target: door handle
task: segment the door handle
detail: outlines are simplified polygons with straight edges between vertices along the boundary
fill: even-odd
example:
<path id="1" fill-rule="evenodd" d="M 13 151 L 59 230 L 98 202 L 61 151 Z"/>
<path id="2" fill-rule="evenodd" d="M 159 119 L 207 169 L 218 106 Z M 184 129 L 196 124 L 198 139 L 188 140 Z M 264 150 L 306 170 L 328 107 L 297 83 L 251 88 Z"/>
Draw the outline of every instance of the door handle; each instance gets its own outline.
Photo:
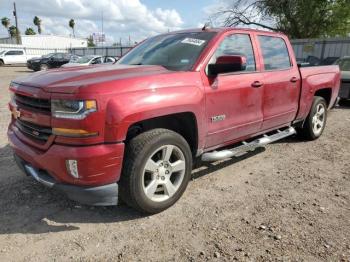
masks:
<path id="1" fill-rule="evenodd" d="M 292 77 L 290 80 L 290 82 L 295 83 L 299 80 L 298 79 L 297 77 Z"/>
<path id="2" fill-rule="evenodd" d="M 250 85 L 254 88 L 258 88 L 263 86 L 263 83 L 259 81 L 255 81 Z"/>

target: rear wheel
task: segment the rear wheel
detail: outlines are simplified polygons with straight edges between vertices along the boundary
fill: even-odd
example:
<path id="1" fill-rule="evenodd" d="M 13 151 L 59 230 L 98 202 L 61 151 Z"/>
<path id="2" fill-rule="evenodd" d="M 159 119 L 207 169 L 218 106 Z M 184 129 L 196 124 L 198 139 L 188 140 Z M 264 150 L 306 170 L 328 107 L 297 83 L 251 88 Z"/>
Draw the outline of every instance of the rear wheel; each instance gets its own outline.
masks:
<path id="1" fill-rule="evenodd" d="M 156 129 L 143 133 L 132 139 L 127 145 L 125 156 L 123 171 L 120 182 L 120 196 L 124 202 L 138 210 L 145 213 L 158 213 L 172 206 L 181 196 L 185 190 L 191 176 L 192 158 L 190 147 L 184 138 L 178 134 L 172 131 L 164 129 Z"/>
<path id="2" fill-rule="evenodd" d="M 327 117 L 327 104 L 324 98 L 316 96 L 313 101 L 312 107 L 303 127 L 299 130 L 299 134 L 303 136 L 305 138 L 309 140 L 314 140 L 320 137 L 322 134 L 326 125 Z"/>

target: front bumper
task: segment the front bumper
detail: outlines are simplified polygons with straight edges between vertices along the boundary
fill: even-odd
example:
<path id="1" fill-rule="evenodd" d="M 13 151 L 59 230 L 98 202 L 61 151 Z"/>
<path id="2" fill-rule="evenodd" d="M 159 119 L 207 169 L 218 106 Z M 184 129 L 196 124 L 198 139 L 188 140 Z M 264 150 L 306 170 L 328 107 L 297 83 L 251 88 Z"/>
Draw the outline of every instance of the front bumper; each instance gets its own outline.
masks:
<path id="1" fill-rule="evenodd" d="M 17 162 L 23 171 L 34 178 L 41 183 L 47 186 L 56 188 L 67 194 L 69 198 L 85 204 L 96 205 L 114 205 L 117 203 L 118 187 L 117 183 L 120 177 L 124 151 L 124 143 L 94 145 L 90 146 L 70 146 L 54 144 L 46 151 L 42 151 L 23 142 L 9 126 L 8 133 L 9 142 L 16 156 Z M 75 178 L 68 173 L 66 165 L 66 160 L 76 160 L 78 164 L 79 178 Z"/>
<path id="2" fill-rule="evenodd" d="M 66 194 L 70 199 L 78 202 L 82 204 L 98 206 L 108 206 L 117 205 L 118 201 L 118 184 L 116 183 L 101 186 L 93 187 L 86 187 L 63 184 L 59 183 L 45 171 L 35 168 L 16 155 L 14 155 L 16 162 L 19 167 L 25 174 L 34 178 L 38 182 L 46 186 L 47 187 L 56 189 Z"/>

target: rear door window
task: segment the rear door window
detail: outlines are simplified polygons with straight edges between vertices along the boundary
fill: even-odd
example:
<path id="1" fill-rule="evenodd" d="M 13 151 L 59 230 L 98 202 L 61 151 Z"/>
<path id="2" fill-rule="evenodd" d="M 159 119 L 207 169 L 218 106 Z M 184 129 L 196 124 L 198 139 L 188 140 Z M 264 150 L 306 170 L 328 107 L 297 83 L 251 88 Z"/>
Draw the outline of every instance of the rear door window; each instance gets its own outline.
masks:
<path id="1" fill-rule="evenodd" d="M 263 36 L 258 36 L 263 58 L 265 70 L 280 70 L 287 69 L 291 67 L 291 62 L 287 46 L 284 40 L 279 37 Z"/>

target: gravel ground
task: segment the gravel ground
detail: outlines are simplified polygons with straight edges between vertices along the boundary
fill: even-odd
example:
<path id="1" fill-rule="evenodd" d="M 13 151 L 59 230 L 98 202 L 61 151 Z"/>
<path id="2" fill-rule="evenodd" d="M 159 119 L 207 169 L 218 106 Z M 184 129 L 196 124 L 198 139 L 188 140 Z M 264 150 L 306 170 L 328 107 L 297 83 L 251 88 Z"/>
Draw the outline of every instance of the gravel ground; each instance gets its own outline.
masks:
<path id="1" fill-rule="evenodd" d="M 318 141 L 304 142 L 292 137 L 241 158 L 201 167 L 193 172 L 193 179 L 184 195 L 176 205 L 164 212 L 153 216 L 145 217 L 123 205 L 109 208 L 83 206 L 68 200 L 61 194 L 47 189 L 21 174 L 14 162 L 7 142 L 6 131 L 9 115 L 7 108 L 8 95 L 7 88 L 10 81 L 16 76 L 31 73 L 22 67 L 2 67 L 0 71 L 0 255 L 0 261 L 194 261 L 224 261 L 228 260 L 251 261 L 350 261 L 350 102 L 331 111 L 325 133 Z"/>

